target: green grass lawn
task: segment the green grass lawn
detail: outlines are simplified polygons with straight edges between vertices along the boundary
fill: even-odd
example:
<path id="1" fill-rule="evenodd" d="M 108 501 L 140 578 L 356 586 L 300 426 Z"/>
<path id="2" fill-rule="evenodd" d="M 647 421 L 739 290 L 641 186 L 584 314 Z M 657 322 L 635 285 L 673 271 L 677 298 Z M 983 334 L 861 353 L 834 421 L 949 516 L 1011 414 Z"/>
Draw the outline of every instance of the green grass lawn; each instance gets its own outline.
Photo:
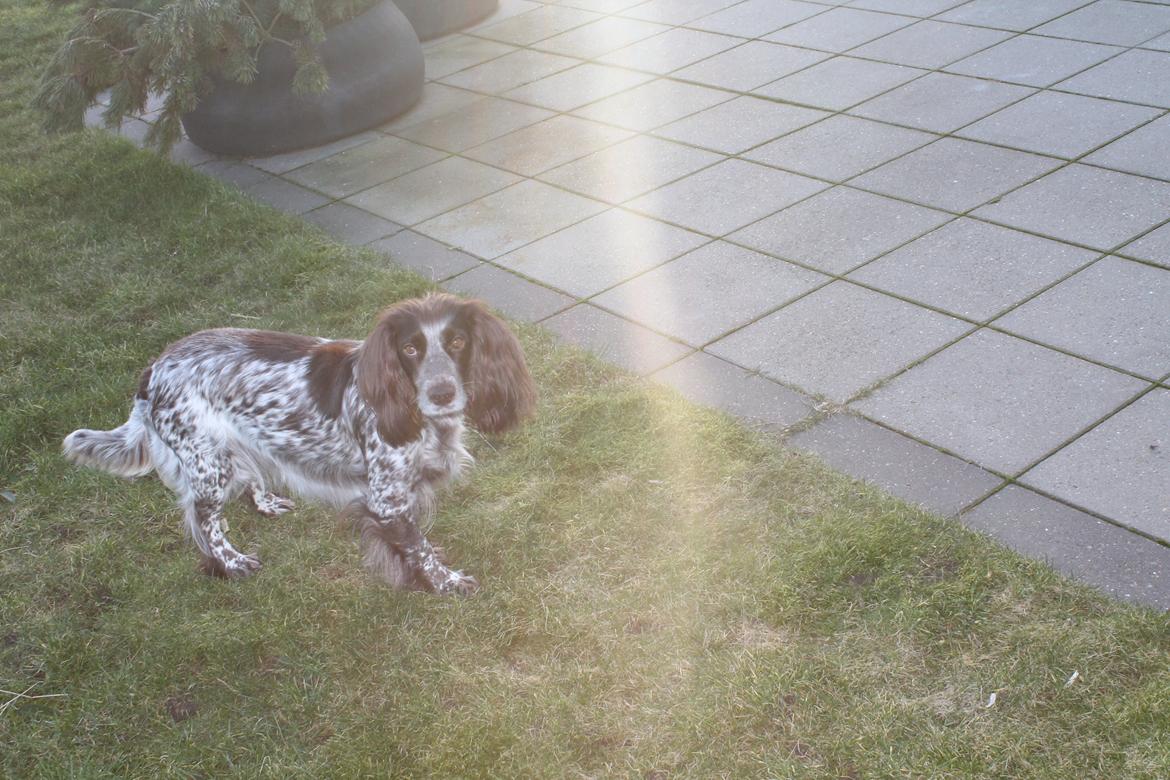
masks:
<path id="1" fill-rule="evenodd" d="M 959 528 L 894 501 L 661 390 L 558 347 L 533 327 L 521 331 L 542 396 L 537 419 L 516 434 L 472 443 L 480 465 L 442 501 L 430 536 L 486 587 L 470 600 L 389 591 L 362 573 L 355 539 L 325 510 L 307 507 L 273 521 L 233 508 L 232 537 L 244 550 L 259 549 L 266 568 L 253 580 L 229 583 L 200 576 L 169 493 L 153 478 L 130 482 L 71 467 L 59 456 L 59 440 L 74 427 L 112 427 L 124 421 L 140 368 L 168 342 L 200 327 L 238 325 L 361 338 L 380 307 L 428 288 L 419 280 L 216 184 L 99 132 L 45 139 L 26 107 L 37 74 L 69 22 L 68 12 L 36 0 L 0 0 L 0 487 L 16 496 L 0 508 L 0 777 L 422 777 L 943 777 L 1164 778 L 1170 775 L 1170 619 L 1113 602 Z"/>

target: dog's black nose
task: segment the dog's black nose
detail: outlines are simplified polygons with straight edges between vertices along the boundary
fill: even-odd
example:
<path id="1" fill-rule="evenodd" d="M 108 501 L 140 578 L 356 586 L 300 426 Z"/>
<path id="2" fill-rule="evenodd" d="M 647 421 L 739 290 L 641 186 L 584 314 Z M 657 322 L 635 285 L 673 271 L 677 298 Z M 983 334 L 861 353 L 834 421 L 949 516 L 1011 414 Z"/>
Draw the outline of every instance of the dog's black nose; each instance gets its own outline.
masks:
<path id="1" fill-rule="evenodd" d="M 451 403 L 455 397 L 456 389 L 453 383 L 447 382 L 443 382 L 430 387 L 427 394 L 430 401 L 437 406 L 442 407 Z"/>

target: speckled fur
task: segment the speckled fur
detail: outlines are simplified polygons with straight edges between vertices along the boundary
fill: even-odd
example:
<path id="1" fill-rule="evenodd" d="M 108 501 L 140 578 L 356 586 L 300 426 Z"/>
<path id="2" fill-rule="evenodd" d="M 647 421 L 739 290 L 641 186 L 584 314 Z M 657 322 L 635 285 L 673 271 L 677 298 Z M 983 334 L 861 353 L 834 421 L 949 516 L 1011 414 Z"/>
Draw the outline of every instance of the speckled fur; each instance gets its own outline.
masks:
<path id="1" fill-rule="evenodd" d="M 463 443 L 464 415 L 485 433 L 510 429 L 532 411 L 534 389 L 517 340 L 481 303 L 439 294 L 398 304 L 385 311 L 366 342 L 338 341 L 242 329 L 203 330 L 171 345 L 144 373 L 129 421 L 113 431 L 77 430 L 64 439 L 64 453 L 73 461 L 130 477 L 155 472 L 176 495 L 207 572 L 230 578 L 246 577 L 260 568 L 258 556 L 239 552 L 225 537 L 224 504 L 242 494 L 264 515 L 275 516 L 293 509 L 292 502 L 270 491 L 281 490 L 346 509 L 360 530 L 366 566 L 396 587 L 415 587 L 438 593 L 470 593 L 479 586 L 474 578 L 446 566 L 419 528 L 434 503 L 436 492 L 472 461 Z"/>

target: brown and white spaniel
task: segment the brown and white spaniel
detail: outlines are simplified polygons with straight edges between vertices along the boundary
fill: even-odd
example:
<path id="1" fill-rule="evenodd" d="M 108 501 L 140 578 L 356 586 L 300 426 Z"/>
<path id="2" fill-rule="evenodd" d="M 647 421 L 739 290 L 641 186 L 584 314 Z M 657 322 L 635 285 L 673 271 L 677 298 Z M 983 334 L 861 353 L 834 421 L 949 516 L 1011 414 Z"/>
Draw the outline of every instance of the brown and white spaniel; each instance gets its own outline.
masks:
<path id="1" fill-rule="evenodd" d="M 437 593 L 470 593 L 479 586 L 473 577 L 449 568 L 419 529 L 437 490 L 471 461 L 463 442 L 465 416 L 480 432 L 493 433 L 510 429 L 532 412 L 536 394 L 518 339 L 482 304 L 441 293 L 396 304 L 384 311 L 365 342 L 326 339 L 257 330 L 219 329 L 200 332 L 173 343 L 144 371 L 129 420 L 112 431 L 77 430 L 64 439 L 64 452 L 71 460 L 130 478 L 154 471 L 176 495 L 207 572 L 227 577 L 245 577 L 259 570 L 258 556 L 237 551 L 224 535 L 224 504 L 242 492 L 262 515 L 275 516 L 294 508 L 292 502 L 269 491 L 279 489 L 348 509 L 359 523 L 366 565 L 396 587 L 418 587 Z"/>

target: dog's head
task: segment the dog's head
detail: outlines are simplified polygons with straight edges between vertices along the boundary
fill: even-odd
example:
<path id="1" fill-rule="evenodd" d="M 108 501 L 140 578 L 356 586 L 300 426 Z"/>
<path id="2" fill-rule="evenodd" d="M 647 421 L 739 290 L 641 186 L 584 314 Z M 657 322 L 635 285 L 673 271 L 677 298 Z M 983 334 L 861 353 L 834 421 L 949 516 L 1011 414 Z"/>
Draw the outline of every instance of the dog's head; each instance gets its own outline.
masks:
<path id="1" fill-rule="evenodd" d="M 383 312 L 369 337 L 358 350 L 355 369 L 358 392 L 375 413 L 379 434 L 387 442 L 397 447 L 418 437 L 425 420 L 465 415 L 478 430 L 492 434 L 510 429 L 531 413 L 535 400 L 535 389 L 518 341 L 505 324 L 489 312 L 481 301 L 465 301 L 447 294 L 434 294 L 398 303 Z"/>

